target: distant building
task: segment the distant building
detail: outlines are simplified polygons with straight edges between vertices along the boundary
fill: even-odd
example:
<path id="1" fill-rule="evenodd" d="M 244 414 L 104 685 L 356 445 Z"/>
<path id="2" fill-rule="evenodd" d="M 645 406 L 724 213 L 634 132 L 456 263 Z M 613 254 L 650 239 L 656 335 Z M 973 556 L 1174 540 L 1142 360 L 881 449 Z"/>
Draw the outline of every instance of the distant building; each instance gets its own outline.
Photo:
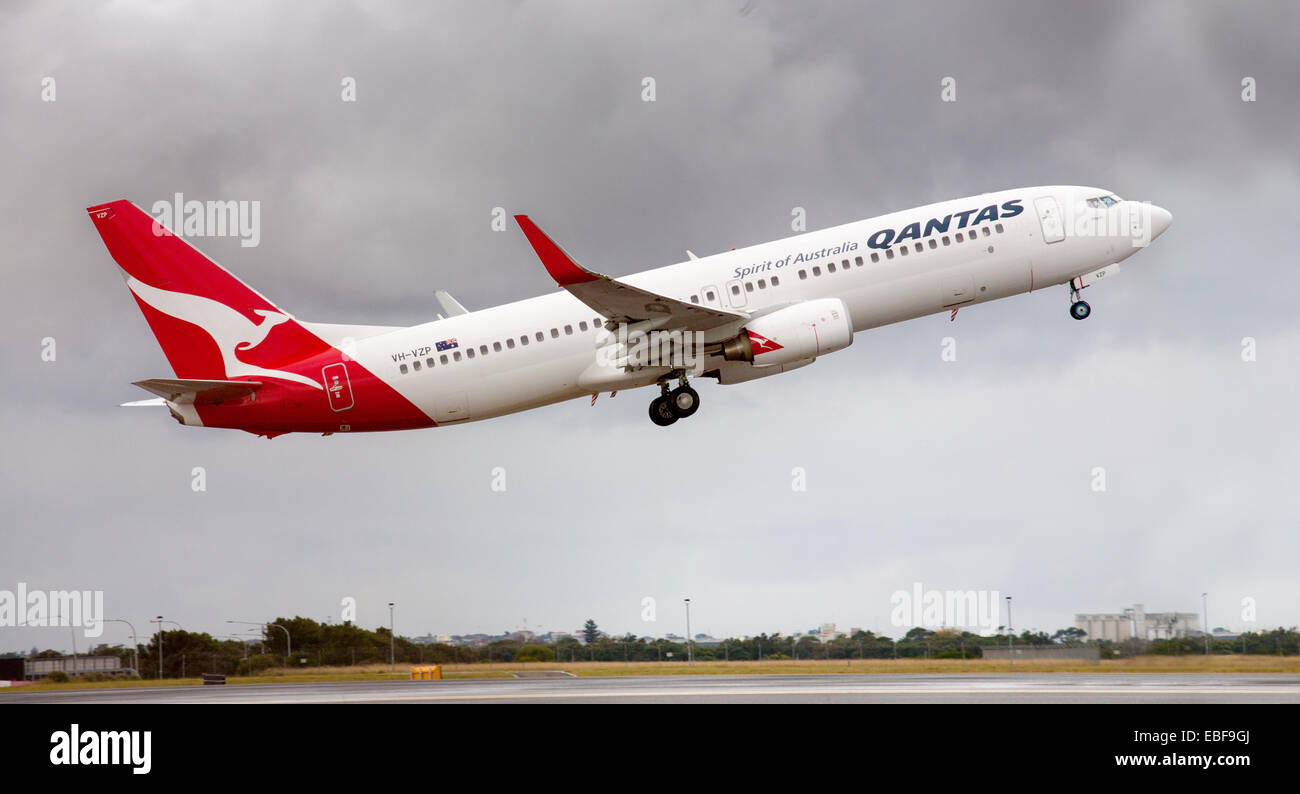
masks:
<path id="1" fill-rule="evenodd" d="M 53 672 L 60 671 L 73 675 L 92 673 L 105 673 L 114 674 L 135 672 L 123 666 L 120 657 L 100 656 L 82 656 L 80 657 L 66 657 L 31 659 L 26 660 L 25 678 L 34 680 L 43 678 Z"/>
<path id="2" fill-rule="evenodd" d="M 1133 608 L 1127 609 L 1120 613 L 1075 613 L 1075 627 L 1085 632 L 1085 639 L 1121 642 L 1135 637 L 1150 641 L 1176 638 L 1204 636 L 1200 626 L 1201 616 L 1196 613 L 1161 612 L 1157 613 L 1147 613 L 1142 604 L 1135 604 Z"/>
<path id="3" fill-rule="evenodd" d="M 823 623 L 820 628 L 814 635 L 822 642 L 829 642 L 841 636 L 841 633 L 837 632 L 835 623 Z"/>

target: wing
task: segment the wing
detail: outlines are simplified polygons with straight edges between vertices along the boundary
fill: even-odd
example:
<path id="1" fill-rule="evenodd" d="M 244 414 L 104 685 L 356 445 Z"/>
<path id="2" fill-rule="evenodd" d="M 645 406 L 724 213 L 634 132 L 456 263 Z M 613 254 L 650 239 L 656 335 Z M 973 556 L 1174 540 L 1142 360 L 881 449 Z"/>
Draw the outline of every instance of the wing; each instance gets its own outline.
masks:
<path id="1" fill-rule="evenodd" d="M 749 315 L 681 301 L 623 283 L 605 275 L 589 270 L 578 264 L 525 215 L 516 215 L 515 219 L 551 276 L 562 287 L 606 318 L 618 322 L 631 323 L 648 319 L 666 318 L 661 327 L 701 331 L 731 322 L 747 320 Z"/>

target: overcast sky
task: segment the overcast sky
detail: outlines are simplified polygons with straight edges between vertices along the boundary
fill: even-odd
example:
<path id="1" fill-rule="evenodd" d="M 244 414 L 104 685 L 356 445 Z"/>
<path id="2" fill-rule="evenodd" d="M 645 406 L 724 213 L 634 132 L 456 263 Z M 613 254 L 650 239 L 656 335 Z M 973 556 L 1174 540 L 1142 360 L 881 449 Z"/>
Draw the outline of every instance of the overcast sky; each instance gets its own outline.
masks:
<path id="1" fill-rule="evenodd" d="M 103 589 L 107 616 L 130 619 L 142 633 L 158 613 L 190 629 L 226 633 L 226 621 L 297 615 L 338 621 L 342 598 L 355 597 L 362 626 L 386 624 L 394 600 L 399 634 L 577 630 L 589 616 L 611 633 L 684 633 L 682 597 L 693 598 L 692 628 L 715 635 L 804 631 L 826 622 L 892 634 L 890 594 L 914 586 L 1013 594 L 1017 629 L 1071 626 L 1075 611 L 1199 610 L 1208 591 L 1211 625 L 1241 629 L 1300 624 L 1296 393 L 1300 385 L 1296 208 L 1300 190 L 1300 13 L 1294 3 L 864 4 L 734 0 L 714 3 L 174 3 L 10 3 L 0 34 L 0 155 L 4 186 L 0 361 L 9 387 L 0 423 L 0 589 Z M 649 389 L 461 426 L 392 434 L 261 439 L 241 432 L 178 427 L 162 410 L 116 407 L 145 396 L 130 381 L 173 374 L 83 208 L 123 197 L 145 207 L 172 198 L 261 201 L 261 245 L 202 239 L 198 247 L 303 320 L 408 325 L 434 319 L 434 290 L 447 288 L 471 310 L 555 290 L 518 228 L 491 230 L 492 208 L 529 213 L 582 262 L 616 276 L 789 235 L 792 207 L 805 207 L 811 230 L 940 200 L 1020 185 L 1091 184 L 1170 209 L 1172 229 L 1089 294 L 1093 317 L 1071 321 L 1064 286 L 857 335 L 852 347 L 791 374 L 727 388 L 705 381 L 700 414 L 667 430 L 648 421 Z M 0 650 L 70 646 L 69 630 L 0 628 Z M 940 361 L 942 337 L 956 338 L 958 361 Z M 940 102 L 941 79 L 956 79 L 957 102 Z M 492 468 L 506 469 L 507 492 L 490 491 Z M 342 78 L 355 78 L 357 102 L 341 102 Z M 791 490 L 793 468 L 807 470 L 807 492 Z M 193 467 L 206 469 L 207 491 L 191 490 Z M 43 338 L 56 339 L 57 361 L 41 361 Z M 1257 361 L 1242 361 L 1243 337 L 1256 339 Z M 1243 78 L 1254 77 L 1258 100 L 1242 102 Z M 1106 468 L 1106 492 L 1092 491 L 1094 467 Z M 643 78 L 655 78 L 656 102 L 642 102 Z M 657 621 L 643 621 L 643 598 L 656 598 Z M 1256 599 L 1256 623 L 1242 620 L 1244 598 Z M 56 101 L 41 100 L 45 77 L 55 78 Z"/>

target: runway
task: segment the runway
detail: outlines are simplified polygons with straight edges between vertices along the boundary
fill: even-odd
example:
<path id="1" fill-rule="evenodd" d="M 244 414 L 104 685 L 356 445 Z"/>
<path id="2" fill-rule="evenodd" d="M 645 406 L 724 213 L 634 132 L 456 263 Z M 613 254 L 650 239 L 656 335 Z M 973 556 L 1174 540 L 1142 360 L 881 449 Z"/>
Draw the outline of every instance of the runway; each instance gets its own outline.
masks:
<path id="1" fill-rule="evenodd" d="M 961 675 L 833 675 L 610 677 L 308 683 L 13 692 L 0 696 L 0 703 L 116 704 L 279 703 L 909 703 L 1300 703 L 1300 676 L 1279 674 L 983 674 Z"/>

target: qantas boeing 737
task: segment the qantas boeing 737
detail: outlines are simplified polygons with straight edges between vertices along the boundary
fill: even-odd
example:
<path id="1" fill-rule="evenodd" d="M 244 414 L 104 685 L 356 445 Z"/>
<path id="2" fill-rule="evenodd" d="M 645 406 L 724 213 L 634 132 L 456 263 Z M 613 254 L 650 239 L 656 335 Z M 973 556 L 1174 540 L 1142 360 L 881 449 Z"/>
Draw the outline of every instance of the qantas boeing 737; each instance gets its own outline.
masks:
<path id="1" fill-rule="evenodd" d="M 125 199 L 87 209 L 176 375 L 135 382 L 158 398 L 130 404 L 164 404 L 182 425 L 241 429 L 267 438 L 291 432 L 353 432 L 411 429 L 486 419 L 577 398 L 645 386 L 660 388 L 650 407 L 650 420 L 664 427 L 696 413 L 700 399 L 689 378 L 712 377 L 722 384 L 736 384 L 797 369 L 850 345 L 856 332 L 941 312 L 1059 285 L 1068 286 L 1071 316 L 1082 321 L 1091 311 L 1079 294 L 1169 227 L 1171 214 L 1158 206 L 1121 199 L 1107 190 L 1072 185 L 1024 188 L 947 201 L 730 251 L 614 279 L 580 265 L 525 215 L 514 217 L 560 292 L 471 312 L 444 292 L 437 293 L 446 317 L 411 327 L 340 325 L 301 321 L 235 277 Z"/>

